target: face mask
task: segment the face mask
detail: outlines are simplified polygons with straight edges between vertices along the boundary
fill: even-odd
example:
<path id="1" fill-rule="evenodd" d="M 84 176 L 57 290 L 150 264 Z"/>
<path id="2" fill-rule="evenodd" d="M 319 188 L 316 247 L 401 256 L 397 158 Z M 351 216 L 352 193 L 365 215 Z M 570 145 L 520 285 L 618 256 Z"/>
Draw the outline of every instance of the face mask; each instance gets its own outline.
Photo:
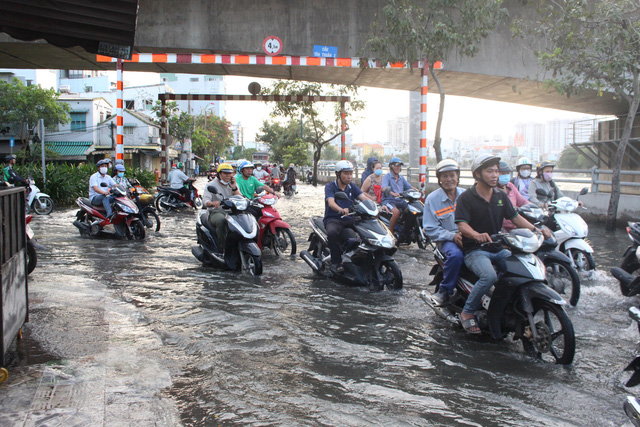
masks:
<path id="1" fill-rule="evenodd" d="M 378 170 L 374 170 L 375 175 L 377 176 L 381 176 L 383 172 L 382 169 L 376 169 Z"/>
<path id="2" fill-rule="evenodd" d="M 125 174 L 123 173 L 125 172 L 119 172 L 118 175 L 118 177 L 123 178 Z"/>
<path id="3" fill-rule="evenodd" d="M 500 175 L 498 181 L 499 184 L 504 186 L 508 184 L 510 179 L 510 175 Z"/>
<path id="4" fill-rule="evenodd" d="M 100 173 L 104 175 L 105 174 L 106 174 L 108 169 L 105 167 L 100 167 L 99 170 Z"/>
<path id="5" fill-rule="evenodd" d="M 262 169 L 262 167 L 257 167 L 256 169 L 259 171 L 263 170 Z"/>
<path id="6" fill-rule="evenodd" d="M 551 181 L 553 177 L 553 172 L 546 172 L 544 173 L 543 174 L 543 179 L 547 182 Z"/>
<path id="7" fill-rule="evenodd" d="M 521 170 L 520 172 L 520 176 L 525 179 L 530 177 L 531 173 L 531 171 L 529 170 Z"/>

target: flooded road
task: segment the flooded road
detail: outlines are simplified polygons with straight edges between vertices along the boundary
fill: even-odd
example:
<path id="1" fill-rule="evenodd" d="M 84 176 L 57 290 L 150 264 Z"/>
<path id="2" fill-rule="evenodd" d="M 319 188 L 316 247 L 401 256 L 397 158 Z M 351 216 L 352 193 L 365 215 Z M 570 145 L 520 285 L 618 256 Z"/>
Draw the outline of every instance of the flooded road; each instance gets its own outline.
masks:
<path id="1" fill-rule="evenodd" d="M 94 279 L 115 298 L 134 308 L 135 320 L 161 339 L 163 353 L 158 355 L 159 376 L 172 378 L 166 393 L 174 399 L 184 424 L 335 425 L 581 425 L 618 426 L 626 421 L 621 405 L 625 395 L 637 393 L 622 386 L 628 376 L 621 372 L 637 352 L 638 333 L 625 312 L 637 300 L 622 297 L 607 268 L 617 264 L 629 241 L 623 229 L 607 235 L 600 226 L 591 226 L 589 239 L 597 250 L 595 257 L 599 270 L 583 284 L 579 307 L 567 309 L 577 334 L 577 354 L 571 368 L 544 364 L 523 355 L 520 342 L 497 342 L 468 335 L 437 317 L 419 298 L 420 291 L 426 289 L 433 260 L 431 252 L 403 246 L 395 256 L 406 281 L 403 291 L 372 293 L 364 289 L 346 287 L 313 276 L 309 267 L 297 256 L 282 260 L 268 254 L 264 255 L 264 274 L 259 279 L 202 267 L 189 250 L 195 242 L 195 214 L 189 210 L 162 216 L 162 229 L 141 242 L 82 238 L 72 224 L 76 209 L 58 210 L 49 217 L 35 217 L 32 223 L 37 239 L 51 250 L 40 254 L 38 266 L 30 278 L 30 290 L 37 293 L 39 278 L 58 276 Z M 306 249 L 309 216 L 323 214 L 323 189 L 302 185 L 294 199 L 281 199 L 276 206 L 291 225 L 300 250 Z M 56 356 L 56 349 L 49 339 L 39 343 L 43 358 Z M 36 332 L 45 326 L 35 310 L 26 329 Z"/>

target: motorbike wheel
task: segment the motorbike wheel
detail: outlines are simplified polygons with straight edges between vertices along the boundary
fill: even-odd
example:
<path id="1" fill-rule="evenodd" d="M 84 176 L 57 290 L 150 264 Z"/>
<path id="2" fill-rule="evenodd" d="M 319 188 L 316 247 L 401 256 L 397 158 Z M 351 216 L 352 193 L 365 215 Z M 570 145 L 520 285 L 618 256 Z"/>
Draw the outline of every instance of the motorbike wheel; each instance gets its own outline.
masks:
<path id="1" fill-rule="evenodd" d="M 258 276 L 262 274 L 263 269 L 262 264 L 261 257 L 257 255 L 253 255 L 242 251 L 240 253 L 242 260 L 243 269 L 250 274 L 254 276 Z"/>
<path id="2" fill-rule="evenodd" d="M 32 207 L 35 212 L 39 215 L 47 215 L 51 213 L 53 208 L 53 202 L 51 198 L 47 197 L 40 197 L 39 199 L 35 199 L 32 203 Z"/>
<path id="3" fill-rule="evenodd" d="M 427 245 L 427 243 L 426 239 L 423 239 L 423 238 L 418 228 L 419 227 L 416 227 L 415 232 L 416 236 L 415 237 L 419 249 L 426 249 Z"/>
<path id="4" fill-rule="evenodd" d="M 283 228 L 276 228 L 276 235 L 273 241 L 273 245 L 274 251 L 277 256 L 290 256 L 295 255 L 297 248 L 295 239 L 292 233 L 289 229 Z"/>
<path id="5" fill-rule="evenodd" d="M 144 224 L 148 227 L 146 228 L 153 229 L 155 225 L 155 231 L 157 232 L 159 231 L 161 227 L 161 223 L 160 218 L 157 213 L 153 210 L 152 209 L 148 209 L 143 211 L 144 216 L 145 214 L 146 220 L 146 224 Z"/>
<path id="6" fill-rule="evenodd" d="M 201 209 L 203 205 L 203 201 L 201 196 L 198 196 L 194 201 L 194 207 L 197 209 Z"/>
<path id="7" fill-rule="evenodd" d="M 591 270 L 595 270 L 595 262 L 593 257 L 590 253 L 580 250 L 574 250 L 571 252 L 573 259 L 575 266 L 576 264 L 576 269 L 580 272 L 585 272 Z"/>
<path id="8" fill-rule="evenodd" d="M 157 211 L 160 213 L 167 213 L 171 211 L 172 207 L 169 203 L 171 202 L 171 198 L 168 194 L 159 195 L 155 202 Z"/>
<path id="9" fill-rule="evenodd" d="M 403 285 L 403 280 L 402 273 L 398 265 L 395 261 L 388 261 L 381 264 L 380 270 L 380 274 L 383 279 L 383 284 L 390 290 L 397 290 L 402 289 Z"/>
<path id="10" fill-rule="evenodd" d="M 35 268 L 37 264 L 37 253 L 35 248 L 31 243 L 29 240 L 27 243 L 27 273 L 28 275 L 32 273 L 32 272 Z"/>
<path id="11" fill-rule="evenodd" d="M 549 286 L 561 295 L 566 295 L 569 299 L 570 306 L 576 306 L 580 296 L 580 279 L 576 270 L 568 263 L 560 261 L 548 259 L 545 263 L 547 279 L 549 283 Z"/>
<path id="12" fill-rule="evenodd" d="M 563 308 L 547 301 L 536 300 L 534 304 L 533 318 L 538 336 L 537 340 L 533 342 L 531 334 L 526 332 L 522 338 L 524 351 L 544 361 L 558 364 L 567 365 L 572 363 L 575 353 L 575 335 L 572 323 Z M 529 328 L 530 324 L 525 327 Z"/>
<path id="13" fill-rule="evenodd" d="M 132 221 L 130 227 L 130 231 L 127 237 L 131 240 L 143 240 L 145 237 L 145 227 L 141 220 L 137 219 Z"/>

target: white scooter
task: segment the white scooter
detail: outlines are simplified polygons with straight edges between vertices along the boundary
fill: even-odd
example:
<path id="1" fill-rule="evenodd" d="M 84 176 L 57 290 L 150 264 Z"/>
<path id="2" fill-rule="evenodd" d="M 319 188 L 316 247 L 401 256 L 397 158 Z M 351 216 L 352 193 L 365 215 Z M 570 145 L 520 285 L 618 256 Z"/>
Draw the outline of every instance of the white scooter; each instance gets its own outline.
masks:
<path id="1" fill-rule="evenodd" d="M 44 193 L 40 192 L 39 188 L 35 185 L 35 181 L 30 177 L 28 181 L 30 185 L 30 191 L 27 196 L 26 204 L 28 209 L 32 210 L 36 213 L 40 215 L 47 215 L 51 213 L 53 208 L 53 202 L 50 196 Z"/>
<path id="2" fill-rule="evenodd" d="M 549 203 L 548 219 L 543 223 L 553 231 L 558 242 L 557 248 L 568 256 L 572 261 L 574 268 L 579 271 L 584 271 L 595 270 L 595 264 L 593 256 L 594 249 L 584 240 L 588 235 L 588 226 L 581 216 L 574 212 L 579 206 L 578 201 L 567 197 L 562 197 Z M 588 191 L 585 187 L 578 195 L 585 195 Z"/>

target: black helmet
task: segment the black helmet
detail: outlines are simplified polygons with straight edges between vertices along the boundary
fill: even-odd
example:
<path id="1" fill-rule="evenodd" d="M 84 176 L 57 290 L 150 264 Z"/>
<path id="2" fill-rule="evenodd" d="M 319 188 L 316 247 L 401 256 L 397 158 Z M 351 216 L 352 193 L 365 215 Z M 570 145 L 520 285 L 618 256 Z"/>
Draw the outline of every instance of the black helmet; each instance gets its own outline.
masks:
<path id="1" fill-rule="evenodd" d="M 500 173 L 508 173 L 512 172 L 512 168 L 509 166 L 507 162 L 501 160 L 499 163 L 499 169 Z"/>
<path id="2" fill-rule="evenodd" d="M 545 167 L 554 167 L 557 165 L 554 163 L 546 160 L 541 162 L 537 165 L 536 170 L 537 174 L 540 175 Z"/>
<path id="3" fill-rule="evenodd" d="M 10 154 L 5 157 L 5 162 L 7 163 L 12 160 L 15 160 L 16 159 L 16 155 L 12 154 Z"/>

